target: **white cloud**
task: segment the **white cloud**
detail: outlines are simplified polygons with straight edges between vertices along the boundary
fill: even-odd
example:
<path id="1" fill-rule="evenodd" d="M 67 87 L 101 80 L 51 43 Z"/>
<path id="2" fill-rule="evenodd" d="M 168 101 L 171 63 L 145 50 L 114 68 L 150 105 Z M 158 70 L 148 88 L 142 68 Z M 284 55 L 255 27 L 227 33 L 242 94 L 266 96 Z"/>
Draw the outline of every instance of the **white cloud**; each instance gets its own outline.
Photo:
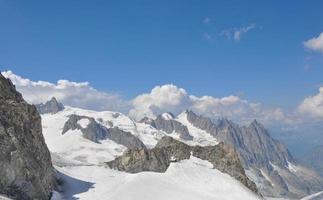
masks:
<path id="1" fill-rule="evenodd" d="M 284 114 L 280 108 L 266 108 L 259 104 L 251 103 L 236 96 L 229 96 L 220 98 L 216 98 L 211 96 L 205 96 L 199 97 L 190 95 L 182 88 L 172 85 L 164 85 L 162 86 L 155 86 L 150 93 L 146 93 L 138 96 L 133 100 L 133 109 L 130 110 L 129 115 L 139 120 L 145 116 L 152 117 L 164 112 L 171 112 L 176 115 L 186 109 L 190 109 L 199 114 L 215 118 L 220 117 L 226 117 L 240 123 L 248 123 L 254 119 L 257 119 L 268 124 L 270 123 L 279 121 L 289 123 L 288 119 Z"/>
<path id="2" fill-rule="evenodd" d="M 303 43 L 306 48 L 314 51 L 318 51 L 322 53 L 323 53 L 323 32 L 317 37 L 315 37 L 306 41 Z"/>
<path id="3" fill-rule="evenodd" d="M 151 117 L 155 117 L 155 116 L 164 112 L 172 112 L 177 114 L 182 111 L 186 109 L 191 103 L 189 102 L 191 101 L 188 95 L 185 90 L 174 85 L 170 84 L 169 85 L 157 86 L 152 89 L 150 93 L 147 93 L 139 95 L 133 100 L 133 109 L 130 110 L 129 115 L 139 120 L 145 116 Z"/>
<path id="4" fill-rule="evenodd" d="M 225 36 L 228 39 L 232 39 L 232 37 L 234 41 L 239 42 L 241 39 L 242 35 L 243 35 L 255 28 L 256 28 L 256 25 L 254 24 L 249 24 L 251 25 L 241 27 L 239 28 L 226 29 L 221 31 L 220 34 L 221 36 Z"/>
<path id="5" fill-rule="evenodd" d="M 302 103 L 299 105 L 298 109 L 301 113 L 311 116 L 309 117 L 319 118 L 323 118 L 323 87 L 320 87 L 319 89 L 319 93 L 313 96 L 310 96 L 304 99 Z"/>
<path id="6" fill-rule="evenodd" d="M 32 81 L 28 79 L 19 76 L 15 74 L 11 71 L 1 72 L 6 78 L 10 78 L 12 82 L 16 85 L 17 90 L 23 94 L 25 100 L 31 103 L 35 104 L 47 101 L 54 96 L 64 104 L 67 105 L 96 110 L 113 110 L 122 112 L 126 112 L 129 108 L 129 103 L 123 100 L 122 100 L 120 96 L 116 94 L 99 91 L 90 86 L 88 82 L 73 82 L 66 80 L 58 80 L 56 84 L 45 81 Z"/>
<path id="7" fill-rule="evenodd" d="M 243 27 L 240 28 L 235 30 L 234 33 L 233 37 L 235 41 L 238 41 L 236 42 L 240 41 L 242 35 L 245 34 L 251 30 L 255 28 L 255 24 L 251 24 L 251 25 Z"/>

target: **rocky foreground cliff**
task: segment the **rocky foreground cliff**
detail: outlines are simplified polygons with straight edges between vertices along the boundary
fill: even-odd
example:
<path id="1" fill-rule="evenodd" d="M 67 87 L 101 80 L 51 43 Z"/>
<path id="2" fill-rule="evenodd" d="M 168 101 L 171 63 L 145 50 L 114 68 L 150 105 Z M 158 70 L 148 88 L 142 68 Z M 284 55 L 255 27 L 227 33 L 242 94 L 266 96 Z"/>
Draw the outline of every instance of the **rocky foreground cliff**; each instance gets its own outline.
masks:
<path id="1" fill-rule="evenodd" d="M 16 91 L 15 87 L 10 80 L 5 78 L 0 73 L 0 178 L 0 193 L 14 199 L 24 200 L 35 199 L 43 200 L 49 199 L 52 192 L 56 184 L 55 172 L 51 162 L 51 157 L 43 138 L 41 120 L 40 116 L 35 107 L 25 102 L 21 94 Z"/>

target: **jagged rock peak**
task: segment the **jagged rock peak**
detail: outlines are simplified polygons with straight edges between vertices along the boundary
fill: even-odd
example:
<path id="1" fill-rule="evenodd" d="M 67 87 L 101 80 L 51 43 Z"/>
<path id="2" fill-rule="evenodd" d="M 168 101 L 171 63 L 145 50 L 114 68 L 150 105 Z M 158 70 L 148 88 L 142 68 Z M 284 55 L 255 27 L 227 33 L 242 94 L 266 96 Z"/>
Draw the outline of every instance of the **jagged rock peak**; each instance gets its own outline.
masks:
<path id="1" fill-rule="evenodd" d="M 45 114 L 49 113 L 54 114 L 58 112 L 63 110 L 64 108 L 63 104 L 57 101 L 58 100 L 54 97 L 52 97 L 51 100 L 47 101 L 45 104 L 41 103 L 42 104 L 37 104 L 35 105 L 37 109 L 40 114 Z"/>
<path id="2" fill-rule="evenodd" d="M 42 134 L 41 119 L 39 114 L 34 106 L 30 105 L 23 99 L 21 94 L 16 91 L 15 87 L 10 80 L 5 78 L 0 73 L 0 136 L 1 140 L 0 145 L 0 194 L 3 194 L 13 199 L 31 200 L 32 199 L 49 199 L 52 191 L 56 188 L 56 173 L 52 165 L 50 154 L 45 142 Z"/>

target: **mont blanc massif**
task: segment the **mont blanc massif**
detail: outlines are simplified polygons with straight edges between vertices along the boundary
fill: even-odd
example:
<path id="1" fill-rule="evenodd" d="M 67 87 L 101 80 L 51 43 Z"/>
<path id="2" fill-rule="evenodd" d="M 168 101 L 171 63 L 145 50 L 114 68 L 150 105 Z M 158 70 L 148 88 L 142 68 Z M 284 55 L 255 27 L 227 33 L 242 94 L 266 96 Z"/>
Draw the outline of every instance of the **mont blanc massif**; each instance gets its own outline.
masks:
<path id="1" fill-rule="evenodd" d="M 154 118 L 145 117 L 140 120 L 136 120 L 120 112 L 88 110 L 61 104 L 55 97 L 48 97 L 49 101 L 32 106 L 26 102 L 10 80 L 0 74 L 0 176 L 0 191 L 2 199 L 49 199 L 53 200 L 66 199 L 101 199 L 124 200 L 139 199 L 143 200 L 160 199 L 179 200 L 183 199 L 192 200 L 200 199 L 204 200 L 267 199 L 322 199 L 323 180 L 317 172 L 296 161 L 286 147 L 280 141 L 273 139 L 267 129 L 256 119 L 247 125 L 240 125 L 226 118 L 215 119 L 202 116 L 190 110 L 184 110 L 176 116 L 170 112 L 161 113 Z"/>

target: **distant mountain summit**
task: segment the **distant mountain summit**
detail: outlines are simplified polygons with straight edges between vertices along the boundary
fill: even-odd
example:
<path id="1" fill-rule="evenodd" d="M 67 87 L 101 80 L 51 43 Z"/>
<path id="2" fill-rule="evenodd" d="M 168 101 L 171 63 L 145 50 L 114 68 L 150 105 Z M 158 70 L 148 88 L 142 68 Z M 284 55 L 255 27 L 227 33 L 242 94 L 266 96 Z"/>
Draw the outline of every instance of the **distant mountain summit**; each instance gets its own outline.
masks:
<path id="1" fill-rule="evenodd" d="M 54 97 L 52 97 L 51 100 L 47 101 L 44 105 L 43 103 L 37 104 L 35 105 L 37 109 L 40 114 L 45 114 L 49 113 L 54 114 L 58 112 L 63 110 L 64 108 L 63 104 L 57 101 L 58 100 Z"/>

